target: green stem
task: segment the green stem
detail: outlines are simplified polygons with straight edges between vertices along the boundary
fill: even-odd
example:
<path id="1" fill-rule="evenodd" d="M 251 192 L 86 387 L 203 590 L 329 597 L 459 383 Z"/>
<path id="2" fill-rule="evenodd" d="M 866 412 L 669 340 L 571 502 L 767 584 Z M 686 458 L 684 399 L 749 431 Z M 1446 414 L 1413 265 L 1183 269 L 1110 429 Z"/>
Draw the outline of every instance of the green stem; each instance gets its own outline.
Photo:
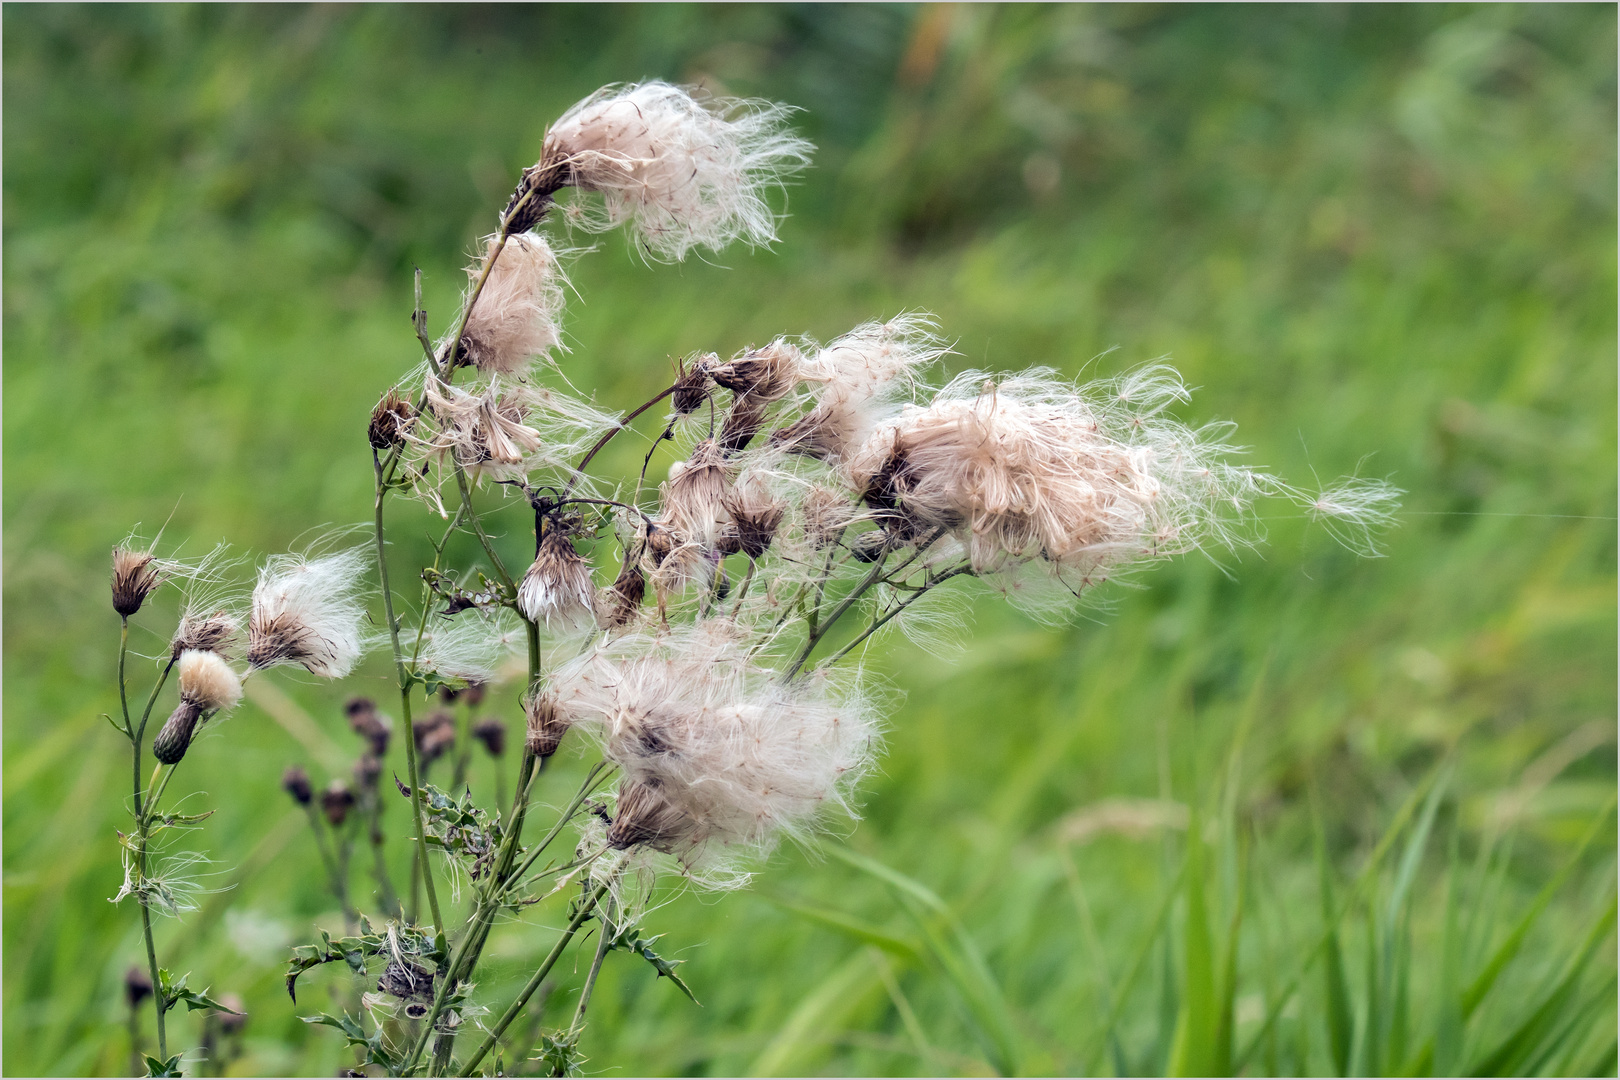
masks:
<path id="1" fill-rule="evenodd" d="M 886 548 L 874 563 L 865 578 L 841 600 L 824 622 L 820 622 L 807 636 L 805 643 L 791 666 L 781 680 L 785 683 L 791 681 L 799 672 L 815 647 L 832 627 L 883 574 L 888 552 Z"/>
<path id="2" fill-rule="evenodd" d="M 126 666 L 127 647 L 129 631 L 127 617 L 121 617 L 121 633 L 118 657 L 118 683 L 124 728 L 127 737 L 134 740 L 134 729 L 131 722 L 127 697 Z M 139 785 L 139 764 L 138 759 L 135 766 L 135 781 L 137 789 Z"/>
<path id="3" fill-rule="evenodd" d="M 548 955 L 528 981 L 518 996 L 508 1008 L 463 1068 L 460 1076 L 467 1077 L 471 1075 L 514 1019 L 522 1010 L 561 955 L 580 927 L 588 919 L 608 887 L 606 882 L 597 887 L 584 904 L 580 906 Z"/>
<path id="4" fill-rule="evenodd" d="M 508 877 L 508 882 L 517 880 L 525 875 L 534 863 L 572 818 L 575 813 L 594 788 L 599 777 L 608 766 L 607 762 L 599 761 L 589 772 L 574 799 L 559 817 L 557 822 L 542 840 L 529 854 L 524 864 Z"/>
<path id="5" fill-rule="evenodd" d="M 159 1060 L 167 1062 L 165 1018 L 166 1006 L 156 955 L 151 925 L 150 911 L 143 896 L 138 896 L 141 902 L 143 931 L 153 989 L 153 996 L 156 1021 L 156 1030 L 159 1054 Z M 144 880 L 144 851 L 143 849 L 141 870 Z"/>
<path id="6" fill-rule="evenodd" d="M 608 918 L 604 916 L 599 919 L 601 925 L 598 944 L 592 963 L 581 991 L 577 1007 L 569 1031 L 569 1041 L 575 1041 L 582 1030 L 586 1011 L 606 955 L 616 933 L 616 928 L 610 925 Z"/>
<path id="7" fill-rule="evenodd" d="M 410 700 L 412 684 L 407 672 L 399 635 L 399 624 L 395 615 L 388 575 L 383 519 L 383 511 L 386 492 L 380 459 L 373 453 L 374 467 L 377 481 L 374 508 L 375 536 L 380 582 L 385 608 L 385 614 L 396 664 L 396 675 L 400 689 L 403 720 L 403 739 L 406 749 L 416 839 L 417 859 L 436 929 L 442 933 L 444 926 L 428 860 L 424 824 L 421 807 L 421 794 Z"/>
<path id="8" fill-rule="evenodd" d="M 912 604 L 923 597 L 929 590 L 953 577 L 970 572 L 966 565 L 952 569 L 936 578 L 931 578 L 921 589 L 898 604 L 881 618 L 874 621 L 854 639 L 832 656 L 826 663 L 830 665 L 841 659 Z"/>

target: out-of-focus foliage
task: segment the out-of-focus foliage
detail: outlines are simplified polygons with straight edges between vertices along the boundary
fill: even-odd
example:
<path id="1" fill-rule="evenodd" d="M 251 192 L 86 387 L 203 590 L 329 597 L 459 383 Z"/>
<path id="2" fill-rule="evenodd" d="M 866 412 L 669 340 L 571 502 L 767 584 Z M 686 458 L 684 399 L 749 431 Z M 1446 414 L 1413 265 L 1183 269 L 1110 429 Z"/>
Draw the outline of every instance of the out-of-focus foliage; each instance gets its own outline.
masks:
<path id="1" fill-rule="evenodd" d="M 1015 6 L 199 7 L 37 6 L 4 9 L 5 1067 L 14 1074 L 118 1073 L 129 1065 L 120 976 L 141 951 L 133 909 L 112 907 L 128 763 L 100 716 L 116 704 L 105 557 L 133 522 L 196 551 L 224 537 L 250 552 L 283 551 L 308 527 L 366 519 L 371 480 L 362 431 L 373 402 L 412 362 L 410 270 L 421 265 L 436 329 L 454 304 L 463 257 L 537 152 L 547 120 L 604 82 L 660 77 L 797 104 L 818 164 L 791 193 L 779 250 L 648 268 L 615 236 L 573 261 L 565 372 L 608 408 L 639 403 L 676 356 L 804 331 L 820 337 L 908 308 L 938 312 L 965 365 L 1110 373 L 1168 354 L 1200 390 L 1185 417 L 1235 419 L 1256 460 L 1290 477 L 1385 474 L 1411 493 L 1385 560 L 1359 561 L 1295 518 L 1273 518 L 1261 553 L 1159 568 L 1078 626 L 1044 629 L 981 599 L 966 647 L 951 657 L 892 641 L 868 662 L 906 694 L 848 860 L 778 855 L 755 890 L 712 903 L 687 895 L 653 916 L 700 1009 L 642 964 L 611 956 L 593 1002 L 585 1068 L 651 1073 L 1189 1070 L 1228 1066 L 1282 1008 L 1249 1069 L 1396 1071 L 1436 1032 L 1430 1067 L 1534 1072 L 1614 1069 L 1614 940 L 1600 917 L 1612 893 L 1616 618 L 1615 17 L 1612 6 Z M 202 911 L 158 930 L 164 965 L 245 1000 L 251 1017 L 235 1072 L 331 1075 L 349 1053 L 294 1014 L 353 1005 L 346 974 L 307 975 L 308 1010 L 285 1000 L 286 945 L 338 924 L 300 820 L 276 785 L 288 762 L 335 774 L 356 755 L 333 689 L 277 674 L 193 752 L 183 779 L 219 810 L 187 842 L 217 860 Z M 1466 1026 L 1457 988 L 1475 977 L 1596 817 L 1600 830 Z M 549 906 L 500 932 L 482 999 L 500 1005 L 548 941 Z M 1516 1036 L 1596 925 L 1597 945 L 1556 1012 L 1588 1019 Z M 1284 1009 L 1275 995 L 1322 934 L 1321 911 L 1358 896 L 1357 906 Z M 1410 821 L 1361 895 L 1351 884 L 1403 805 Z M 162 651 L 172 595 L 139 616 L 138 650 Z M 419 555 L 429 518 L 401 517 L 400 559 Z M 545 1015 L 559 1024 L 579 977 L 568 964 Z M 1191 803 L 1216 846 L 1182 843 Z M 383 697 L 386 672 L 376 664 L 350 688 Z M 1323 823 L 1327 898 L 1313 840 L 1313 797 Z M 522 512 L 500 542 L 522 557 Z"/>

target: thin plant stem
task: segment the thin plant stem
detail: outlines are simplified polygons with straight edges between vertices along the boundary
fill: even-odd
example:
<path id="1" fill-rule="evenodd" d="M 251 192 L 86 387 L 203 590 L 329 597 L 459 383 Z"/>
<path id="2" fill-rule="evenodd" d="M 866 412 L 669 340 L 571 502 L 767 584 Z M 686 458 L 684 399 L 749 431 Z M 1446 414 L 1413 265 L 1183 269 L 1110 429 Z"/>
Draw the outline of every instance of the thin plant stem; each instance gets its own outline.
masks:
<path id="1" fill-rule="evenodd" d="M 142 800 L 141 755 L 141 739 L 153 704 L 173 665 L 172 659 L 153 688 L 138 731 L 132 727 L 128 711 L 126 669 L 128 622 L 126 617 L 121 619 L 121 636 L 118 663 L 119 692 L 126 728 L 132 743 L 133 806 L 137 829 L 136 871 L 139 887 L 135 895 L 141 910 L 143 935 L 152 987 L 159 1059 L 167 1061 L 167 1052 L 164 997 L 152 930 L 150 908 L 145 890 L 148 859 L 149 820 Z M 132 1035 L 135 1029 L 132 1009 Z"/>
<path id="2" fill-rule="evenodd" d="M 321 831 L 318 814 L 312 801 L 304 807 L 309 820 L 316 847 L 329 879 L 329 885 L 334 895 L 339 901 L 346 921 L 350 920 L 351 910 L 343 880 L 337 862 L 328 850 Z"/>
<path id="3" fill-rule="evenodd" d="M 565 496 L 570 493 L 587 466 L 596 455 L 618 434 L 627 429 L 629 424 L 641 414 L 674 392 L 679 384 L 673 384 L 651 399 L 623 416 L 616 426 L 603 434 L 586 453 L 575 467 L 573 477 L 564 492 Z"/>
<path id="4" fill-rule="evenodd" d="M 160 977 L 151 925 L 150 911 L 143 894 L 137 894 L 141 904 L 143 932 L 149 967 L 149 971 L 153 984 L 153 996 L 159 1061 L 167 1061 L 164 994 Z M 144 882 L 144 842 L 140 870 Z"/>
<path id="5" fill-rule="evenodd" d="M 883 576 L 888 553 L 885 549 L 862 581 L 853 588 L 838 604 L 824 622 L 820 622 L 808 634 L 805 642 L 795 660 L 783 677 L 783 682 L 790 682 L 799 672 L 815 647 L 842 615 L 859 600 L 864 593 Z"/>
<path id="6" fill-rule="evenodd" d="M 608 887 L 608 883 L 604 882 L 596 887 L 584 904 L 580 905 L 550 952 L 499 1020 L 491 1029 L 471 1058 L 464 1064 L 460 1076 L 467 1077 L 471 1075 L 514 1019 L 520 1014 L 530 998 L 553 967 L 580 927 L 588 919 Z"/>
<path id="7" fill-rule="evenodd" d="M 600 928 L 598 945 L 584 984 L 581 990 L 578 1002 L 569 1031 L 570 1042 L 576 1040 L 582 1030 L 585 1016 L 595 985 L 607 953 L 617 932 L 617 927 L 609 923 L 608 912 L 604 912 L 599 918 Z M 613 906 L 610 901 L 609 908 Z"/>
<path id="8" fill-rule="evenodd" d="M 964 565 L 951 570 L 926 582 L 924 586 L 901 602 L 880 618 L 875 620 L 855 638 L 826 661 L 828 665 L 834 664 L 857 647 L 874 633 L 935 587 L 954 577 L 970 572 L 970 568 Z"/>
<path id="9" fill-rule="evenodd" d="M 121 709 L 126 736 L 134 740 L 134 731 L 131 721 L 127 697 L 126 660 L 129 630 L 127 617 L 121 616 L 121 631 L 117 665 L 118 671 L 117 675 Z M 135 783 L 139 786 L 139 762 L 137 758 L 135 765 Z"/>
<path id="10" fill-rule="evenodd" d="M 581 805 L 594 789 L 600 779 L 605 778 L 604 771 L 610 768 L 606 761 L 599 761 L 589 772 L 573 800 L 565 809 L 549 832 L 529 854 L 523 865 L 507 878 L 508 882 L 514 881 L 526 875 L 533 864 L 568 823 Z"/>
<path id="11" fill-rule="evenodd" d="M 417 860 L 436 929 L 443 933 L 443 924 L 427 854 L 416 749 L 411 714 L 411 681 L 407 673 L 399 635 L 399 623 L 395 615 L 388 575 L 383 520 L 383 511 L 386 492 L 380 460 L 374 452 L 373 457 L 377 482 L 374 509 L 376 551 L 386 619 L 395 659 L 397 680 L 400 688 L 404 737 L 411 790 L 411 799 L 416 835 Z"/>

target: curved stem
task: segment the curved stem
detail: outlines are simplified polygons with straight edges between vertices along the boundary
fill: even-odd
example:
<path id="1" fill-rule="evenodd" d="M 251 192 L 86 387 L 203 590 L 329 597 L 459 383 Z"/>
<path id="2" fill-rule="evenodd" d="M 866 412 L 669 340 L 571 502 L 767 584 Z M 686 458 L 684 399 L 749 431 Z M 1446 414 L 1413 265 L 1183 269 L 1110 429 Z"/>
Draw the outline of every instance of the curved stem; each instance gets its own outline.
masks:
<path id="1" fill-rule="evenodd" d="M 631 421 L 675 391 L 678 384 L 673 384 L 651 399 L 623 416 L 616 426 L 603 434 L 587 452 L 575 468 L 575 476 L 564 491 L 565 496 L 571 491 L 586 467 L 601 449 L 618 434 L 627 429 Z"/>
<path id="2" fill-rule="evenodd" d="M 870 625 L 855 638 L 826 661 L 829 665 L 837 662 L 934 587 L 954 577 L 969 572 L 969 568 L 965 565 L 953 569 L 935 578 L 930 579 L 925 585 Z"/>
<path id="3" fill-rule="evenodd" d="M 380 459 L 373 453 L 374 467 L 377 481 L 374 508 L 375 539 L 381 589 L 385 607 L 385 614 L 395 659 L 397 680 L 400 688 L 403 721 L 403 739 L 406 749 L 418 860 L 436 930 L 442 934 L 444 926 L 433 881 L 426 845 L 418 767 L 411 713 L 411 681 L 407 673 L 399 636 L 399 623 L 395 615 L 388 575 L 383 523 L 383 510 L 386 493 Z"/>
<path id="4" fill-rule="evenodd" d="M 606 955 L 610 948 L 616 931 L 604 916 L 599 919 L 601 925 L 598 945 L 584 984 L 581 990 L 574 1017 L 569 1029 L 569 1041 L 576 1041 L 583 1028 L 584 1018 L 598 977 Z"/>
<path id="5" fill-rule="evenodd" d="M 464 1065 L 460 1076 L 467 1077 L 471 1075 L 506 1029 L 522 1010 L 545 977 L 555 965 L 562 953 L 584 922 L 588 919 L 608 887 L 608 883 L 601 883 L 578 909 L 548 955 L 528 981 L 523 989 L 488 1034 L 474 1054 Z"/>

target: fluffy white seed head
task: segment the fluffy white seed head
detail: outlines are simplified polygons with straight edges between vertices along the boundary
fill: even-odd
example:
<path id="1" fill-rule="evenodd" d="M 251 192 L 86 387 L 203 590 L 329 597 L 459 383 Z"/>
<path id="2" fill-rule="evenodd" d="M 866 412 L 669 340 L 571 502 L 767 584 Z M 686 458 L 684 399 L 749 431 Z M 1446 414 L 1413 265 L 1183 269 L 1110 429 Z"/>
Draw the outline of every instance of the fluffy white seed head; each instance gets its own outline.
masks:
<path id="1" fill-rule="evenodd" d="M 509 375 L 522 371 L 534 357 L 544 355 L 561 344 L 557 319 L 564 305 L 564 278 L 554 253 L 543 238 L 530 232 L 510 236 L 496 257 L 496 239 L 486 239 L 483 259 L 466 271 L 474 283 L 491 257 L 495 259 L 462 334 L 460 362 L 470 363 L 485 375 Z M 448 348 L 448 339 L 440 347 Z"/>
<path id="2" fill-rule="evenodd" d="M 241 679 L 230 665 L 215 652 L 206 650 L 187 650 L 182 652 L 177 663 L 180 697 L 205 712 L 231 709 L 238 703 L 242 695 Z"/>
<path id="3" fill-rule="evenodd" d="M 482 683 L 497 682 L 506 663 L 526 645 L 525 631 L 518 619 L 504 608 L 467 610 L 453 617 L 435 617 L 417 639 L 405 642 L 406 655 L 416 655 L 416 669 L 443 677 Z"/>
<path id="4" fill-rule="evenodd" d="M 667 482 L 661 486 L 663 508 L 661 516 L 681 535 L 706 545 L 712 545 L 720 526 L 728 520 L 723 502 L 731 484 L 731 469 L 726 460 L 724 452 L 712 438 L 697 443 L 688 459 L 671 465 Z"/>
<path id="5" fill-rule="evenodd" d="M 879 740 L 875 709 L 853 684 L 818 673 L 783 686 L 778 673 L 751 661 L 738 628 L 719 619 L 655 636 L 630 634 L 591 650 L 555 673 L 552 685 L 559 709 L 602 741 L 605 754 L 623 769 L 626 783 L 609 840 L 621 847 L 641 844 L 675 856 L 698 882 L 711 885 L 741 884 L 737 862 L 770 849 L 781 835 L 807 840 L 830 807 L 850 811 L 849 790 L 871 764 Z"/>
<path id="6" fill-rule="evenodd" d="M 808 164 L 813 146 L 784 129 L 791 108 L 766 102 L 725 99 L 699 100 L 685 89 L 657 81 L 628 86 L 607 87 L 572 107 L 547 133 L 539 168 L 560 178 L 560 183 L 602 195 L 604 212 L 593 216 L 577 202 L 569 207 L 570 218 L 593 232 L 630 223 L 651 257 L 679 261 L 695 246 L 718 251 L 737 239 L 756 247 L 775 241 L 777 220 L 762 194 Z"/>
<path id="7" fill-rule="evenodd" d="M 253 597 L 248 661 L 257 669 L 282 664 L 298 664 L 321 677 L 340 678 L 348 674 L 364 652 L 362 628 L 365 617 L 365 576 L 370 559 L 370 549 L 359 547 L 316 559 L 294 553 L 272 557 L 260 570 Z"/>
<path id="8" fill-rule="evenodd" d="M 567 631 L 593 624 L 595 589 L 589 565 L 577 552 L 567 535 L 559 529 L 551 529 L 543 536 L 535 559 L 519 584 L 517 599 L 518 608 L 529 621 L 542 624 L 553 630 Z"/>
<path id="9" fill-rule="evenodd" d="M 937 325 L 931 316 L 911 312 L 885 322 L 866 323 L 823 348 L 799 365 L 802 379 L 816 385 L 809 413 L 771 435 L 774 443 L 786 449 L 825 460 L 842 460 L 867 437 L 888 404 L 911 388 L 920 371 L 951 351 L 937 335 Z"/>

